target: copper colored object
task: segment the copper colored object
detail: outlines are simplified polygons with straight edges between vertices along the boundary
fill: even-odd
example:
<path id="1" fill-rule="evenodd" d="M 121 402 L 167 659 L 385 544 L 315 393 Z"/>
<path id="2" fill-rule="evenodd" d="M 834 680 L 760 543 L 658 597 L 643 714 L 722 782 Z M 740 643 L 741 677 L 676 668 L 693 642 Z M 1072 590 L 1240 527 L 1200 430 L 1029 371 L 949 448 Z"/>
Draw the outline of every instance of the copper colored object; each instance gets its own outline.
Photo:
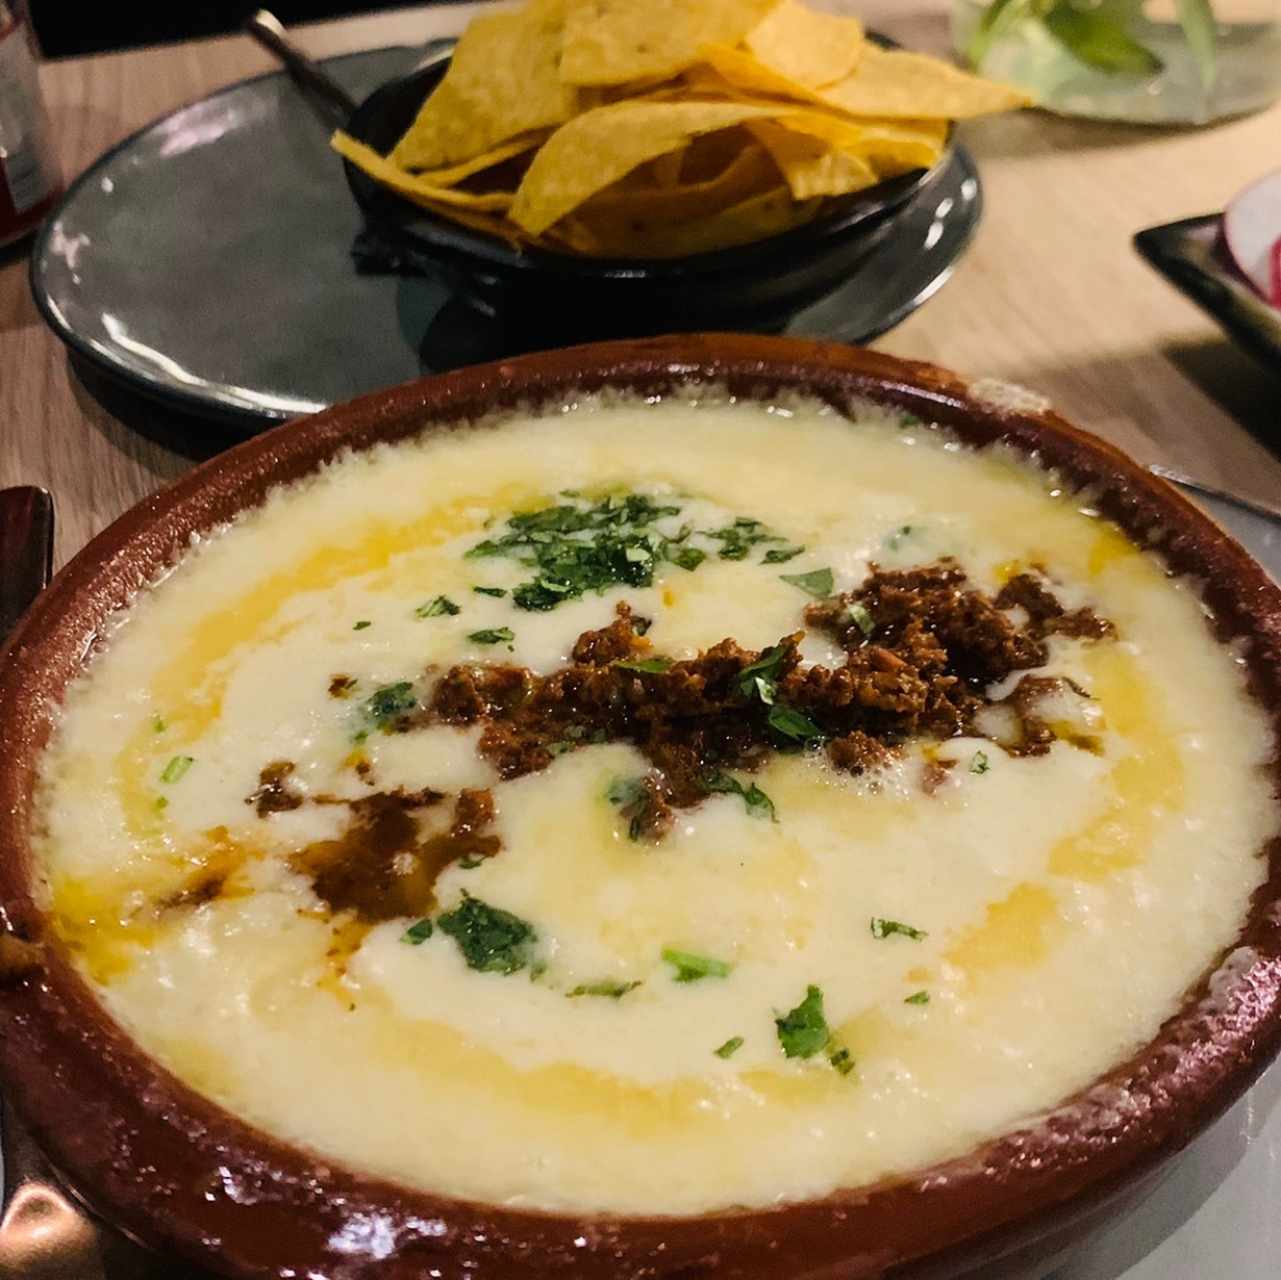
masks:
<path id="1" fill-rule="evenodd" d="M 1199 579 L 1219 638 L 1241 641 L 1252 692 L 1281 731 L 1281 593 L 1244 550 L 1167 485 L 1109 446 L 1047 412 L 994 405 L 942 370 L 847 347 L 768 338 L 712 335 L 597 345 L 479 366 L 383 392 L 267 433 L 190 473 L 97 537 L 39 599 L 0 662 L 0 925 L 8 937 L 35 944 L 34 962 L 0 974 L 0 1066 L 8 1091 L 57 1167 L 105 1218 L 155 1246 L 226 1276 L 535 1279 L 568 1274 L 602 1280 L 867 1280 L 879 1276 L 997 1280 L 1032 1262 L 1052 1258 L 1108 1222 L 1151 1188 L 1165 1163 L 1248 1087 L 1281 1043 L 1281 839 L 1263 849 L 1269 871 L 1237 939 L 1237 960 L 1196 989 L 1152 1043 L 1039 1123 L 988 1143 L 963 1158 L 876 1185 L 778 1208 L 663 1219 L 549 1214 L 455 1200 L 393 1185 L 327 1163 L 260 1133 L 198 1096 L 146 1056 L 105 1013 L 55 941 L 46 937 L 29 885 L 31 792 L 39 756 L 50 732 L 50 708 L 81 669 L 107 617 L 187 547 L 189 538 L 260 502 L 272 486 L 306 475 L 340 451 L 449 427 L 517 403 L 551 402 L 606 386 L 656 394 L 688 380 L 716 380 L 741 397 L 802 391 L 841 407 L 862 396 L 944 424 L 975 445 L 1001 440 L 1096 494 L 1095 504 L 1141 545 L 1159 549 L 1174 572 Z"/>

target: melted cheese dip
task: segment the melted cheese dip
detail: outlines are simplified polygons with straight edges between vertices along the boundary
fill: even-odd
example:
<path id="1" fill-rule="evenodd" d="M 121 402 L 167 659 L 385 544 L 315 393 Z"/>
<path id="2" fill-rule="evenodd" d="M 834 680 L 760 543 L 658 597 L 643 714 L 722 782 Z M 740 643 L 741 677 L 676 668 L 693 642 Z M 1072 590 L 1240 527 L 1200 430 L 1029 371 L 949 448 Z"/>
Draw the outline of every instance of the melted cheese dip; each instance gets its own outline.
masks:
<path id="1" fill-rule="evenodd" d="M 680 1215 L 814 1197 L 952 1157 L 1051 1108 L 1148 1041 L 1233 939 L 1264 869 L 1258 851 L 1277 828 L 1277 808 L 1260 768 L 1274 745 L 1232 653 L 1213 641 L 1198 596 L 1047 476 L 998 453 L 975 454 L 936 430 L 867 408 L 857 429 L 830 409 L 720 403 L 582 402 L 556 414 L 471 428 L 346 458 L 201 543 L 130 608 L 67 701 L 44 765 L 39 846 L 52 921 L 111 1014 L 174 1074 L 243 1119 L 324 1159 L 444 1194 L 550 1209 Z M 653 651 L 684 658 L 727 637 L 757 649 L 801 628 L 809 596 L 780 576 L 831 568 L 836 591 L 856 588 L 870 569 L 929 563 L 950 555 L 989 593 L 1024 566 L 1042 565 L 1060 601 L 1112 620 L 1118 636 L 1095 644 L 1052 636 L 1046 673 L 1071 677 L 1088 695 L 1089 750 L 1067 735 L 1042 756 L 1017 758 L 986 737 L 910 745 L 889 771 L 863 779 L 835 771 L 821 752 L 774 754 L 753 779 L 774 804 L 775 822 L 726 793 L 684 810 L 661 844 L 635 843 L 606 790 L 648 766 L 630 745 L 604 742 L 564 753 L 545 770 L 504 783 L 475 750 L 479 730 L 436 725 L 410 733 L 370 732 L 360 709 L 370 692 L 466 660 L 558 668 L 581 632 L 608 624 L 620 599 L 651 619 Z M 344 831 L 350 811 L 330 802 L 261 815 L 249 803 L 264 765 L 284 759 L 302 797 L 356 797 L 372 789 L 492 787 L 501 852 L 477 865 L 450 864 L 435 884 L 439 912 L 472 895 L 535 928 L 537 964 L 514 973 L 477 971 L 442 927 L 415 946 L 404 939 L 412 917 L 366 926 L 329 910 L 289 855 Z M 530 574 L 512 558 L 464 556 L 518 512 L 622 488 L 681 508 L 662 528 L 715 529 L 750 516 L 803 550 L 785 563 L 763 563 L 764 542 L 739 560 L 721 558 L 713 541 L 696 570 L 660 563 L 651 587 L 608 589 L 535 613 L 473 587 L 513 588 Z M 777 1022 L 816 987 L 832 1039 L 811 1057 L 786 1057 Z M 718 959 L 729 973 L 679 983 L 665 948 Z M 840 665 L 845 655 L 816 630 L 801 645 L 806 661 Z M 920 784 L 929 759 L 956 761 L 932 792 Z M 577 986 L 635 984 L 624 996 L 568 996 Z M 351 698 L 328 692 L 337 674 L 356 680 Z M 460 611 L 419 616 L 441 594 Z M 872 929 L 872 919 L 903 921 L 914 933 Z M 843 1074 L 829 1060 L 842 1047 L 855 1066 Z M 467 638 L 508 628 L 511 642 Z"/>

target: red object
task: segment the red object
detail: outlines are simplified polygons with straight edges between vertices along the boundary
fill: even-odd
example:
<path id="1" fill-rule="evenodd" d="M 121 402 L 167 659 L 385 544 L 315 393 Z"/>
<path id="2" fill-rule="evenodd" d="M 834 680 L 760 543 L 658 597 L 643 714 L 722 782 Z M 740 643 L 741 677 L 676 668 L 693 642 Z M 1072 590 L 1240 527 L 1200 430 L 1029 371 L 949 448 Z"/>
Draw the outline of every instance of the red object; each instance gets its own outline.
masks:
<path id="1" fill-rule="evenodd" d="M 1281 307 L 1281 236 L 1272 245 L 1270 257 L 1270 279 L 1269 300 L 1273 306 Z"/>
<path id="2" fill-rule="evenodd" d="M 36 228 L 63 189 L 58 166 L 53 152 L 48 120 L 39 86 L 34 43 L 27 18 L 25 0 L 0 0 L 0 245 L 10 244 Z"/>

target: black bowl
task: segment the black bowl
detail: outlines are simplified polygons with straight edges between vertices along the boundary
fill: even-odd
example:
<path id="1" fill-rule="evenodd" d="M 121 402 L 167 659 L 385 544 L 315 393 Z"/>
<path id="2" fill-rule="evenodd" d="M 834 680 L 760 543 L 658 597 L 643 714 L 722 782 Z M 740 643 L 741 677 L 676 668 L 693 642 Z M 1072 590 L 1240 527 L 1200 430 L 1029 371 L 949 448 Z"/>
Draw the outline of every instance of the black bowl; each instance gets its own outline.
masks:
<path id="1" fill-rule="evenodd" d="M 737 247 L 668 259 L 589 258 L 538 248 L 518 248 L 449 221 L 384 188 L 351 163 L 344 162 L 349 185 L 373 232 L 388 249 L 431 264 L 449 275 L 452 285 L 486 313 L 520 320 L 543 340 L 540 345 L 584 337 L 633 336 L 711 328 L 780 329 L 792 315 L 821 298 L 849 276 L 887 235 L 899 214 L 947 159 L 947 152 L 932 170 L 915 170 L 831 202 L 813 221 L 771 237 Z M 438 59 L 380 88 L 361 103 L 347 124 L 348 133 L 384 154 L 398 141 L 448 67 L 448 53 Z"/>

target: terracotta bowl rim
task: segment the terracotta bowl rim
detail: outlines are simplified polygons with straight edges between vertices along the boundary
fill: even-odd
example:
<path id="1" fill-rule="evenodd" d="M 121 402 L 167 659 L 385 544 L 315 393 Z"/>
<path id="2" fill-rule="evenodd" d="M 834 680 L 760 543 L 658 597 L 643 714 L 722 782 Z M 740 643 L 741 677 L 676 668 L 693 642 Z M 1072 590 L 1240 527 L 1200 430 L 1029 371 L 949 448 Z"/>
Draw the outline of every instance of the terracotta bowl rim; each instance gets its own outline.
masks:
<path id="1" fill-rule="evenodd" d="M 867 398 L 942 424 L 976 445 L 1000 441 L 1056 470 L 1139 543 L 1160 552 L 1173 572 L 1196 578 L 1219 639 L 1238 642 L 1251 687 L 1281 740 L 1281 590 L 1241 547 L 1180 495 L 1117 450 L 1037 405 L 995 399 L 945 370 L 846 346 L 773 338 L 709 334 L 596 344 L 495 362 L 396 387 L 279 427 L 197 467 L 120 518 L 67 564 L 0 653 L 0 1072 L 15 1104 L 69 1182 L 112 1223 L 137 1238 L 227 1276 L 353 1275 L 374 1264 L 380 1280 L 416 1280 L 436 1267 L 480 1277 L 539 1277 L 570 1269 L 579 1276 L 692 1278 L 713 1275 L 764 1280 L 955 1275 L 1046 1239 L 1065 1237 L 1141 1181 L 1234 1102 L 1281 1047 L 1281 838 L 1264 848 L 1269 873 L 1234 944 L 1149 1045 L 1048 1115 L 958 1158 L 891 1181 L 780 1207 L 679 1218 L 632 1218 L 539 1212 L 446 1199 L 346 1170 L 256 1131 L 190 1090 L 142 1052 L 106 1014 L 57 943 L 47 938 L 29 886 L 31 783 L 62 690 L 91 653 L 114 612 L 186 548 L 190 539 L 349 447 L 359 449 L 521 405 L 555 401 L 607 386 L 653 394 L 686 382 L 710 382 L 756 399 L 796 390 L 836 405 Z M 1268 773 L 1281 795 L 1281 765 L 1274 759 Z"/>

